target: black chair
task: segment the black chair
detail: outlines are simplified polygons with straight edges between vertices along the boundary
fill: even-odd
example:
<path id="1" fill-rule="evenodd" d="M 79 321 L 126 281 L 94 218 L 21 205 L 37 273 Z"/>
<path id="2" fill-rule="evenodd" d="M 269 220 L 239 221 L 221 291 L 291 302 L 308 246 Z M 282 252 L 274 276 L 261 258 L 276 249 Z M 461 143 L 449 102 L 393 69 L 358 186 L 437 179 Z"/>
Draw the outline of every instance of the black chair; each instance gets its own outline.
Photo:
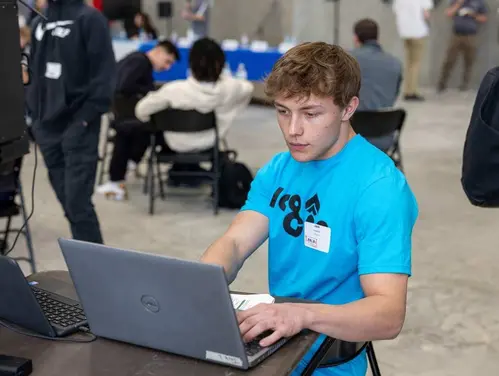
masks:
<path id="1" fill-rule="evenodd" d="M 386 152 L 394 162 L 397 167 L 403 172 L 402 156 L 399 142 L 406 116 L 406 111 L 402 109 L 385 109 L 387 110 L 369 111 L 359 111 L 355 112 L 351 120 L 352 126 L 356 133 L 357 133 L 368 139 L 386 136 L 393 134 L 394 136 L 393 142 L 389 149 Z"/>
<path id="2" fill-rule="evenodd" d="M 114 115 L 111 113 L 107 113 L 102 116 L 105 117 L 104 134 L 104 138 L 101 151 L 99 154 L 99 164 L 100 162 L 99 175 L 97 181 L 97 185 L 103 184 L 104 176 L 107 172 L 106 167 L 108 163 L 108 158 L 110 151 L 109 146 L 113 145 L 114 141 L 114 130 L 112 127 L 112 123 L 114 119 Z"/>
<path id="3" fill-rule="evenodd" d="M 0 231 L 4 238 L 0 240 L 0 255 L 7 255 L 11 251 L 9 243 L 9 235 L 16 233 L 17 236 L 20 232 L 25 237 L 28 253 L 28 257 L 19 257 L 13 258 L 19 261 L 25 261 L 29 263 L 33 274 L 36 273 L 36 268 L 32 238 L 28 221 L 28 216 L 26 208 L 25 198 L 20 180 L 20 172 L 22 164 L 22 157 L 13 162 L 3 165 L 0 170 L 0 192 L 1 196 L 0 205 L 0 218 L 6 219 L 6 223 L 5 230 Z M 21 215 L 24 223 L 23 227 L 18 229 L 12 227 L 12 218 Z M 19 199 L 19 203 L 16 201 Z"/>
<path id="4" fill-rule="evenodd" d="M 103 184 L 104 174 L 105 176 L 108 157 L 110 152 L 109 145 L 113 145 L 115 134 L 115 128 L 117 124 L 124 126 L 143 125 L 135 116 L 135 106 L 141 98 L 140 96 L 125 97 L 127 96 L 116 95 L 113 99 L 111 113 L 106 114 L 107 118 L 104 136 L 105 137 L 100 155 L 101 168 L 100 169 L 98 181 L 98 185 Z"/>
<path id="5" fill-rule="evenodd" d="M 316 368 L 326 368 L 339 366 L 352 360 L 359 355 L 365 350 L 367 354 L 368 360 L 371 370 L 373 376 L 381 376 L 381 374 L 374 350 L 372 342 L 360 342 L 356 343 L 337 340 L 327 336 L 326 338 L 319 348 L 316 353 L 300 376 L 311 376 Z"/>
<path id="6" fill-rule="evenodd" d="M 169 171 L 171 177 L 191 177 L 206 178 L 211 181 L 213 188 L 213 211 L 216 216 L 219 210 L 219 197 L 220 159 L 219 136 L 216 120 L 215 112 L 203 114 L 194 110 L 187 110 L 167 109 L 153 115 L 152 117 L 149 131 L 151 132 L 151 143 L 146 180 L 146 189 L 149 194 L 149 211 L 150 215 L 154 215 L 155 193 L 155 178 L 154 169 L 156 168 L 161 198 L 165 199 L 164 182 L 161 175 L 160 164 L 197 164 L 205 162 L 209 162 L 213 165 L 211 171 L 202 172 L 194 171 Z M 215 143 L 212 150 L 202 152 L 182 153 L 167 153 L 158 150 L 156 133 L 164 131 L 182 133 L 194 133 L 211 130 L 215 131 Z"/>

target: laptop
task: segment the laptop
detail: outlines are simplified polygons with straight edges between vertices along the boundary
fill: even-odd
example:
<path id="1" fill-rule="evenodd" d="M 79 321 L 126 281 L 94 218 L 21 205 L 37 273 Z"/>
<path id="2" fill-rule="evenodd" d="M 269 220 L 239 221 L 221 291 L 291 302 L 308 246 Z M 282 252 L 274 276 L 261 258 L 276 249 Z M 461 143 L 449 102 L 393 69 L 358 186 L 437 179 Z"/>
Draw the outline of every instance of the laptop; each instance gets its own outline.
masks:
<path id="1" fill-rule="evenodd" d="M 85 326 L 88 322 L 80 305 L 77 301 L 68 298 L 45 290 L 30 284 L 26 279 L 21 269 L 16 261 L 6 256 L 0 256 L 0 320 L 13 324 L 44 336 L 52 337 L 63 337 L 78 331 L 80 327 Z"/>
<path id="2" fill-rule="evenodd" d="M 287 339 L 282 339 L 272 346 L 264 348 L 260 347 L 257 340 L 246 345 L 242 339 L 223 268 L 219 266 L 78 241 L 59 239 L 59 243 L 81 303 L 85 311 L 91 332 L 97 336 L 211 362 L 218 363 L 242 369 L 248 369 L 260 363 L 284 344 Z"/>

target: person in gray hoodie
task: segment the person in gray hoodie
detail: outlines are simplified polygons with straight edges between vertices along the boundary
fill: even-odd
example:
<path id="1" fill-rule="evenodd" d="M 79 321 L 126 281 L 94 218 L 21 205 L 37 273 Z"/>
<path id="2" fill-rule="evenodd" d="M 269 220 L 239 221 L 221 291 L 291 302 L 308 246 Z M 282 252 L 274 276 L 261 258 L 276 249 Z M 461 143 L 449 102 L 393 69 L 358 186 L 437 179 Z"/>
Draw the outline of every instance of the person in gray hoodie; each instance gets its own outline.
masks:
<path id="1" fill-rule="evenodd" d="M 33 122 L 32 129 L 34 137 L 41 150 L 48 172 L 51 184 L 70 224 L 72 234 L 75 239 L 98 243 L 103 243 L 99 222 L 91 199 L 93 192 L 97 165 L 101 115 L 109 110 L 114 86 L 115 60 L 107 20 L 98 10 L 85 4 L 84 0 L 49 0 L 45 20 L 39 17 L 34 21 L 31 52 L 32 83 L 28 93 L 28 105 Z"/>

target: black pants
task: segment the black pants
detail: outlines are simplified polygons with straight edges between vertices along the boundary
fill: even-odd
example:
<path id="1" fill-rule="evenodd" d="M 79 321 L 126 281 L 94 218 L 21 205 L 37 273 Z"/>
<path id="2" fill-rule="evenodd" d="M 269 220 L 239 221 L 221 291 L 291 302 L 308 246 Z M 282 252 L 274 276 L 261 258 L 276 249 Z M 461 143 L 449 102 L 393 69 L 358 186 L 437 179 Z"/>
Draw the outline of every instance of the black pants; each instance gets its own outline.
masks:
<path id="1" fill-rule="evenodd" d="M 143 130 L 143 126 L 138 125 L 126 128 L 121 126 L 116 128 L 116 132 L 113 150 L 109 168 L 110 180 L 114 182 L 117 182 L 125 180 L 127 169 L 128 161 L 133 161 L 138 164 L 142 159 L 146 151 L 150 144 L 150 133 Z M 157 135 L 158 144 L 161 145 L 161 139 L 164 143 L 163 133 Z"/>
<path id="2" fill-rule="evenodd" d="M 81 123 L 74 123 L 66 127 L 62 125 L 46 126 L 33 125 L 33 134 L 43 156 L 48 171 L 50 182 L 70 224 L 72 234 L 74 239 L 97 243 L 103 243 L 99 222 L 91 198 L 93 194 L 98 160 L 98 146 L 100 130 L 100 118 L 85 126 Z"/>
<path id="3" fill-rule="evenodd" d="M 115 182 L 125 181 L 128 163 L 130 160 L 136 163 L 140 162 L 150 144 L 151 133 L 143 130 L 143 125 L 125 127 L 117 125 L 113 151 L 109 167 L 110 181 Z M 156 133 L 156 144 L 161 147 L 162 152 L 167 153 L 176 153 L 166 143 L 163 132 Z M 173 171 L 199 171 L 199 164 L 175 164 L 171 167 Z M 188 178 L 176 178 L 176 180 L 191 180 Z"/>

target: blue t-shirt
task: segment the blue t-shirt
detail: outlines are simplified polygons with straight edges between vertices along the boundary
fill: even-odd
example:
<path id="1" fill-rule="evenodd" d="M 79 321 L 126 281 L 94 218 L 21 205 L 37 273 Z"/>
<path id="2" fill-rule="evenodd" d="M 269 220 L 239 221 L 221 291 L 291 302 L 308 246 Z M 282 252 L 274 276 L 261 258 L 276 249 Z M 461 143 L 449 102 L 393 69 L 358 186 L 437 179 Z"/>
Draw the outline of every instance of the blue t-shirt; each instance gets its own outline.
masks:
<path id="1" fill-rule="evenodd" d="M 303 298 L 336 305 L 344 304 L 361 299 L 364 295 L 360 281 L 360 275 L 376 273 L 394 273 L 411 274 L 411 240 L 412 230 L 418 214 L 417 204 L 404 176 L 394 165 L 390 158 L 359 135 L 349 141 L 342 151 L 329 159 L 304 163 L 295 161 L 289 152 L 278 154 L 258 172 L 252 184 L 247 202 L 241 210 L 251 210 L 261 213 L 269 218 L 269 291 L 274 296 Z M 340 376 L 365 375 L 367 364 L 365 354 L 342 366 L 318 370 L 314 375 Z M 300 363 L 294 374 L 299 375 L 320 344 L 322 337 Z"/>

